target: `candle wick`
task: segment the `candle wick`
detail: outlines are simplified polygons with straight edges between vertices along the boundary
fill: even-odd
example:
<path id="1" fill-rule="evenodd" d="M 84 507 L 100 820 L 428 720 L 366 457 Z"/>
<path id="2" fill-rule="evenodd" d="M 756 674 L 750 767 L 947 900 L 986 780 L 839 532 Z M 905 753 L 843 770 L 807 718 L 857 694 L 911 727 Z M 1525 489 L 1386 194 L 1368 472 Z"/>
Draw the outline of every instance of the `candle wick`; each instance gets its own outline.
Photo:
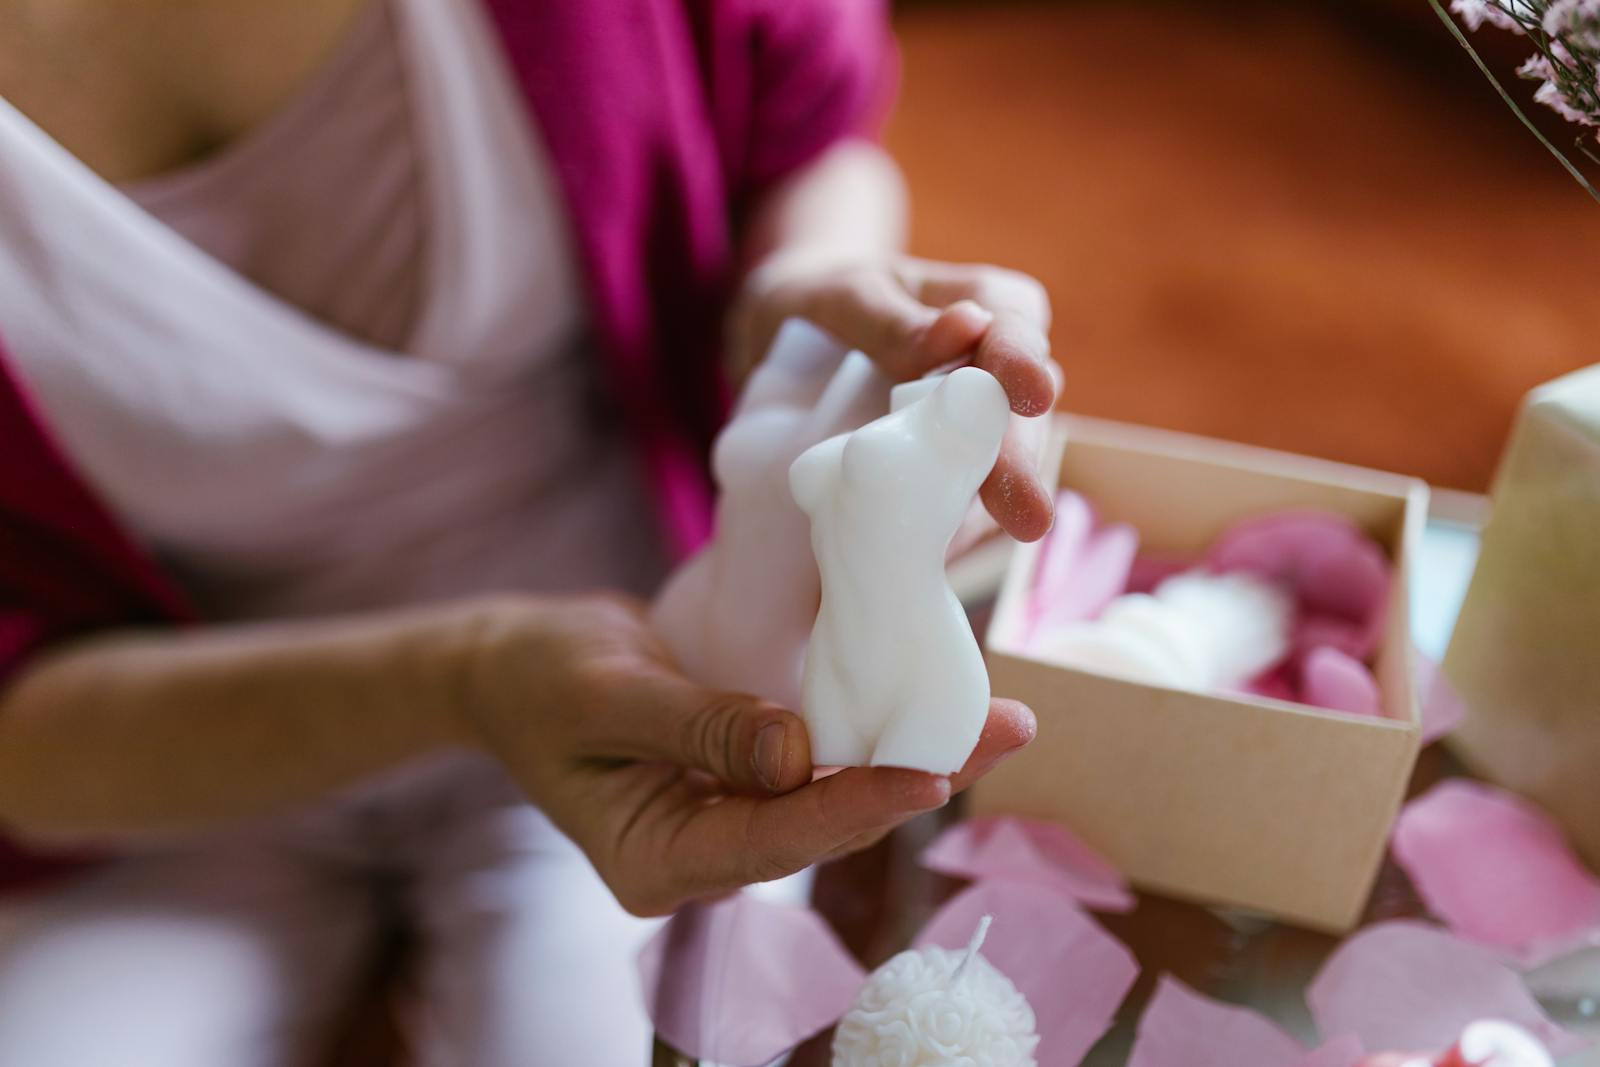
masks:
<path id="1" fill-rule="evenodd" d="M 986 937 L 989 928 L 993 919 L 993 915 L 984 915 L 979 921 L 963 957 L 952 974 L 951 983 L 959 982 L 966 971 L 970 962 L 977 954 Z"/>

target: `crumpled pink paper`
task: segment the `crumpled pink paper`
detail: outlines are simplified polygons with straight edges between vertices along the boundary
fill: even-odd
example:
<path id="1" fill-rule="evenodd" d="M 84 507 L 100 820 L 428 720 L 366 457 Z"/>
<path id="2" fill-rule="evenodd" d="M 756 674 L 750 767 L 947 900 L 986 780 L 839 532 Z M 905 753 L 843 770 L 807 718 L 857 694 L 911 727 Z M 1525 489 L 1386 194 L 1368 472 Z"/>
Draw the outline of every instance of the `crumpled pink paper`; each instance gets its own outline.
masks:
<path id="1" fill-rule="evenodd" d="M 1469 1023 L 1486 1018 L 1501 1019 L 1523 1027 L 1544 1043 L 1556 1057 L 1586 1048 L 1587 1042 L 1556 1025 L 1539 1007 L 1517 974 L 1486 949 L 1461 940 L 1436 927 L 1416 921 L 1392 921 L 1355 933 L 1330 956 L 1309 987 L 1306 1000 L 1321 1033 L 1353 1034 L 1370 1050 L 1444 1049 L 1450 1047 Z"/>
<path id="2" fill-rule="evenodd" d="M 1319 645 L 1308 651 L 1301 667 L 1300 697 L 1306 704 L 1356 715 L 1382 716 L 1381 693 L 1375 677 L 1365 664 L 1331 645 Z"/>
<path id="3" fill-rule="evenodd" d="M 1533 804 L 1511 793 L 1474 781 L 1450 778 L 1406 806 L 1398 818 L 1392 835 L 1392 851 L 1430 911 L 1463 938 L 1506 952 L 1522 966 L 1533 966 L 1586 945 L 1600 944 L 1600 881 L 1571 851 L 1559 827 Z"/>
<path id="4" fill-rule="evenodd" d="M 1034 1009 L 1040 1041 L 1035 1058 L 1042 1066 L 1075 1067 L 1113 1023 L 1117 1009 L 1136 980 L 1140 967 L 1128 949 L 1106 932 L 1069 897 L 1056 888 L 1033 882 L 998 879 L 979 881 L 955 896 L 929 921 L 915 942 L 917 947 L 932 945 L 953 949 L 964 948 L 983 915 L 994 916 L 982 954 L 1015 984 Z"/>
<path id="5" fill-rule="evenodd" d="M 1391 578 L 1390 563 L 1382 549 L 1348 517 L 1325 511 L 1280 511 L 1232 524 L 1213 544 L 1205 557 L 1209 566 L 1218 571 L 1246 570 L 1290 586 L 1302 606 L 1303 616 L 1297 643 L 1305 649 L 1329 643 L 1361 662 L 1371 655 L 1381 634 Z"/>
<path id="6" fill-rule="evenodd" d="M 680 911 L 640 953 L 640 970 L 649 1014 L 660 1037 L 683 1053 L 730 1067 L 761 1067 L 836 1021 L 848 1009 L 866 978 L 865 971 L 841 944 L 821 916 L 810 909 L 764 901 L 744 892 L 711 904 L 693 905 Z"/>
<path id="7" fill-rule="evenodd" d="M 1056 498 L 1055 522 L 1040 551 L 1032 588 L 1026 602 L 1026 636 L 1027 640 L 1042 627 L 1059 626 L 1094 618 L 1126 588 L 1139 543 L 1138 533 L 1128 524 L 1098 525 L 1091 505 L 1079 494 L 1063 489 Z"/>
<path id="8" fill-rule="evenodd" d="M 1121 913 L 1133 909 L 1136 900 L 1125 879 L 1115 866 L 1061 824 L 1004 816 L 967 819 L 945 830 L 921 853 L 921 865 L 948 876 L 976 880 L 995 878 L 1033 882 L 1056 890 L 1090 909 Z"/>

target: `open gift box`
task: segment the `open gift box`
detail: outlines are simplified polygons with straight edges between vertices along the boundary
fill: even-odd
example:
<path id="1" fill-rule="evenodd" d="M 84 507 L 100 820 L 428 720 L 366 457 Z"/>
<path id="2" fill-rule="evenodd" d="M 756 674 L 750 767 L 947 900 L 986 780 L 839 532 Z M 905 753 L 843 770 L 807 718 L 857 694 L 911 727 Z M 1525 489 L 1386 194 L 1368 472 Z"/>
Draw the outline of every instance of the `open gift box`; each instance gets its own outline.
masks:
<path id="1" fill-rule="evenodd" d="M 972 787 L 969 802 L 975 814 L 1014 814 L 1063 821 L 1143 888 L 1203 902 L 1247 908 L 1316 928 L 1340 932 L 1355 926 L 1371 888 L 1420 745 L 1421 730 L 1411 645 L 1407 573 L 1418 550 L 1427 508 L 1427 487 L 1415 479 L 1187 435 L 1078 417 L 1056 416 L 1051 464 L 1059 457 L 1059 485 L 1085 495 L 1104 519 L 1130 523 L 1140 532 L 1142 552 L 1200 555 L 1222 530 L 1239 519 L 1279 510 L 1318 509 L 1346 515 L 1387 549 L 1394 566 L 1383 636 L 1374 662 L 1384 717 L 1348 715 L 1275 699 L 1171 689 L 1058 665 L 1023 650 L 1024 614 L 1041 546 L 1022 546 L 1011 561 L 988 631 L 987 648 L 993 692 L 1027 702 L 1040 718 L 1038 740 Z"/>

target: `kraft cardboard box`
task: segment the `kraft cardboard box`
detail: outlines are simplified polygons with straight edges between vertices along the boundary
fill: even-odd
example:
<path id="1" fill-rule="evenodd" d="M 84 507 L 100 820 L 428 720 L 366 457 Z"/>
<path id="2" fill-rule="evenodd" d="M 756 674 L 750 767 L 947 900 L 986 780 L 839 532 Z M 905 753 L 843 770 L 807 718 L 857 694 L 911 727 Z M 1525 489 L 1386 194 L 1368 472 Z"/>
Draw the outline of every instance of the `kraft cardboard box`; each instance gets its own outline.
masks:
<path id="1" fill-rule="evenodd" d="M 1040 719 L 1037 741 L 972 788 L 969 803 L 974 814 L 1016 814 L 1062 821 L 1102 852 L 1142 888 L 1202 902 L 1249 909 L 1318 929 L 1344 932 L 1357 922 L 1385 851 L 1390 829 L 1419 750 L 1420 727 L 1413 675 L 1407 573 L 1418 548 L 1427 509 L 1427 487 L 1415 479 L 1187 435 L 1070 416 L 1056 416 L 1060 485 L 1086 495 L 1104 521 L 1128 521 L 1140 531 L 1142 552 L 1199 554 L 1232 521 L 1270 511 L 1313 508 L 1343 513 L 1385 545 L 1395 566 L 1384 638 L 1375 664 L 1386 717 L 1355 717 L 1282 701 L 1169 689 L 1060 666 L 1022 651 L 1016 636 L 1039 554 L 1038 544 L 1015 552 L 988 630 L 987 647 L 994 693 L 1028 702 Z"/>

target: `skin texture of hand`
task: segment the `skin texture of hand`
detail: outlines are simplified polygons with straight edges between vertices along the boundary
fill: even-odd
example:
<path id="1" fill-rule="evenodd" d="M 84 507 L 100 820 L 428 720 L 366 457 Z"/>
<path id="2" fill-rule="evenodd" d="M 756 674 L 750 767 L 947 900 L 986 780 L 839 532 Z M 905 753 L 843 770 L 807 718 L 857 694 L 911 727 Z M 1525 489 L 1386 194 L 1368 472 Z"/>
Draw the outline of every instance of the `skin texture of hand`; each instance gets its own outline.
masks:
<path id="1" fill-rule="evenodd" d="M 642 915 L 665 914 L 686 901 L 720 894 L 752 882 L 774 879 L 867 845 L 917 813 L 933 810 L 1034 736 L 1032 712 L 1016 702 L 995 700 L 981 740 L 966 768 L 950 778 L 897 768 L 849 768 L 815 778 L 804 724 L 794 713 L 749 696 L 706 690 L 676 673 L 638 606 L 621 598 L 588 597 L 561 601 L 505 600 L 486 606 L 462 685 L 460 706 L 468 729 L 506 764 L 535 802 L 582 847 L 625 908 Z"/>
<path id="2" fill-rule="evenodd" d="M 733 316 L 731 357 L 740 376 L 766 351 L 785 318 L 804 316 L 846 344 L 865 352 L 895 381 L 907 381 L 952 363 L 967 361 L 994 374 L 1006 391 L 1016 415 L 1039 416 L 1052 409 L 1059 384 L 1059 371 L 1049 357 L 1050 301 L 1040 284 L 1026 274 L 989 266 L 940 263 L 901 255 L 853 261 L 799 251 L 776 253 L 750 273 Z M 1000 527 L 1018 540 L 1033 541 L 1047 533 L 1052 520 L 1052 499 L 1036 472 L 1032 455 L 1010 434 L 993 471 L 980 490 L 981 499 Z"/>

